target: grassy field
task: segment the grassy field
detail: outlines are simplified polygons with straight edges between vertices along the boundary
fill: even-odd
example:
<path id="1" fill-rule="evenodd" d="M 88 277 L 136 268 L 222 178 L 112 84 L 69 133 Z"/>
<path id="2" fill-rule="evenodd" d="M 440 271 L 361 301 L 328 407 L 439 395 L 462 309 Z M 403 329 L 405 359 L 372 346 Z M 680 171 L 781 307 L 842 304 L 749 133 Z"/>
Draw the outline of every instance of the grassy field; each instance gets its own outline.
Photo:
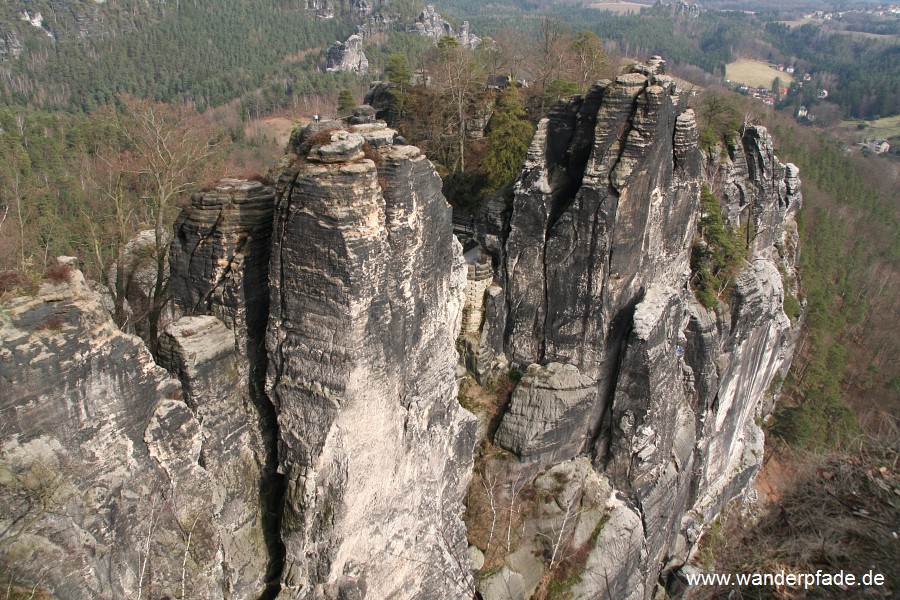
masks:
<path id="1" fill-rule="evenodd" d="M 814 19 L 804 18 L 788 21 L 779 21 L 779 23 L 786 25 L 793 28 L 794 27 L 801 26 L 807 23 L 814 22 Z"/>
<path id="2" fill-rule="evenodd" d="M 611 1 L 613 2 L 597 2 L 588 4 L 587 6 L 594 9 L 608 11 L 618 14 L 639 13 L 642 8 L 649 8 L 650 4 L 641 4 L 627 1 L 619 2 Z"/>
<path id="3" fill-rule="evenodd" d="M 846 133 L 846 138 L 855 141 L 862 141 L 866 139 L 873 139 L 880 138 L 887 139 L 896 136 L 900 136 L 900 115 L 887 117 L 873 121 L 843 121 L 842 128 Z M 867 126 L 863 129 L 858 129 L 858 123 L 863 123 Z"/>
<path id="4" fill-rule="evenodd" d="M 793 77 L 787 73 L 779 71 L 762 62 L 753 60 L 743 59 L 726 65 L 726 78 L 732 81 L 739 82 L 754 87 L 763 87 L 770 88 L 774 79 L 778 77 L 782 82 L 786 86 L 793 82 Z"/>
<path id="5" fill-rule="evenodd" d="M 278 145 L 284 147 L 287 143 L 291 133 L 294 128 L 299 125 L 304 125 L 310 123 L 309 119 L 298 118 L 292 119 L 278 116 L 274 116 L 255 121 L 246 126 L 245 133 L 248 137 L 256 137 L 263 136 L 274 141 Z"/>

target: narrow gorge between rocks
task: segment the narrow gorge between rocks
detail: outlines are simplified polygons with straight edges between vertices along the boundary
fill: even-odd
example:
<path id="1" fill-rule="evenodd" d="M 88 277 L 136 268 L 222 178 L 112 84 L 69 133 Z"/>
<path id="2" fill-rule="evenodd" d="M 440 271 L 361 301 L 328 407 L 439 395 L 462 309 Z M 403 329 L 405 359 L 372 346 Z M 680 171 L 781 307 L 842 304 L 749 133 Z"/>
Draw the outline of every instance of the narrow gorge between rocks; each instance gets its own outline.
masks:
<path id="1" fill-rule="evenodd" d="M 760 424 L 772 410 L 776 388 L 789 368 L 798 327 L 782 309 L 787 294 L 796 294 L 799 247 L 795 216 L 801 203 L 799 169 L 778 161 L 767 129 L 747 123 L 733 143 L 702 153 L 688 94 L 654 64 L 638 66 L 556 106 L 538 125 L 509 202 L 492 201 L 458 238 L 438 173 L 426 156 L 364 110 L 350 123 L 324 122 L 297 129 L 266 181 L 228 179 L 193 197 L 175 224 L 169 258 L 174 317 L 160 338 L 157 361 L 141 340 L 115 327 L 102 291 L 74 269 L 68 282 L 42 284 L 36 295 L 13 299 L 0 315 L 0 497 L 18 579 L 42 583 L 56 598 L 403 599 L 515 600 L 535 597 L 650 600 L 660 588 L 676 589 L 702 535 L 729 501 L 749 495 L 762 462 L 764 436 Z M 725 224 L 743 233 L 748 252 L 721 303 L 710 309 L 697 299 L 691 279 L 704 187 L 718 195 Z M 506 386 L 508 405 L 486 406 L 483 398 Z"/>

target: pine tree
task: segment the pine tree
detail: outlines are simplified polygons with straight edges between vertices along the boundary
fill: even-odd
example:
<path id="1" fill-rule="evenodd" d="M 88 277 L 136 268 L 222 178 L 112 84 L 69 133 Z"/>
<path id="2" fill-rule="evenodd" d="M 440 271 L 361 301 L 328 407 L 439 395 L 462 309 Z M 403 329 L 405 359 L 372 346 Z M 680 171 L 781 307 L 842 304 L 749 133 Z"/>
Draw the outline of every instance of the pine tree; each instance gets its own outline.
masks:
<path id="1" fill-rule="evenodd" d="M 344 115 L 350 113 L 357 105 L 355 100 L 350 90 L 344 89 L 339 92 L 337 103 L 337 110 L 339 114 Z"/>
<path id="2" fill-rule="evenodd" d="M 406 57 L 401 54 L 392 54 L 388 57 L 388 61 L 384 71 L 384 76 L 386 80 L 403 90 L 407 86 L 412 73 L 408 65 Z"/>
<path id="3" fill-rule="evenodd" d="M 525 158 L 533 132 L 532 126 L 525 118 L 524 105 L 515 86 L 509 86 L 499 97 L 487 129 L 488 148 L 482 166 L 487 180 L 486 193 L 491 193 L 512 182 L 515 178 Z"/>

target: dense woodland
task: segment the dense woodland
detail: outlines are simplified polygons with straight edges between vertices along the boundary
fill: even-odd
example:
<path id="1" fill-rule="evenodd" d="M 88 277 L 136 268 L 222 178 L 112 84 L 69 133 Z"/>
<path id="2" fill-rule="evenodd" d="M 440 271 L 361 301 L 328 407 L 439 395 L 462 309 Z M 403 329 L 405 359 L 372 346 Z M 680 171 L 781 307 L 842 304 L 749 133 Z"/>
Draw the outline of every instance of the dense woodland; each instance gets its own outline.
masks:
<path id="1" fill-rule="evenodd" d="M 372 73 L 369 77 L 322 72 L 324 50 L 356 29 L 346 13 L 324 21 L 294 2 L 184 0 L 162 4 L 120 2 L 99 8 L 92 2 L 72 5 L 99 16 L 86 38 L 75 32 L 79 19 L 46 11 L 47 23 L 67 36 L 28 35 L 30 24 L 14 23 L 25 48 L 21 57 L 0 62 L 0 301 L 32 288 L 59 254 L 76 254 L 88 276 L 112 286 L 115 312 L 130 295 L 116 271 L 135 232 L 169 226 L 185 197 L 222 176 L 262 172 L 276 149 L 270 140 L 248 134 L 253 123 L 268 115 L 345 114 L 375 79 L 387 80 L 394 124 L 410 141 L 423 146 L 444 177 L 446 194 L 459 210 L 473 213 L 490 198 L 507 197 L 537 121 L 559 98 L 585 91 L 594 80 L 614 75 L 623 59 L 662 54 L 675 74 L 705 90 L 692 101 L 700 119 L 702 146 L 712 151 L 748 120 L 764 120 L 777 140 L 780 159 L 798 164 L 803 184 L 800 293 L 785 309 L 804 323 L 798 351 L 769 429 L 771 438 L 796 451 L 819 453 L 858 448 L 861 438 L 896 439 L 900 392 L 897 335 L 900 254 L 898 162 L 893 158 L 851 156 L 825 131 L 798 125 L 789 114 L 797 104 L 816 105 L 810 90 L 793 89 L 782 113 L 708 85 L 724 76 L 724 65 L 740 56 L 795 64 L 833 92 L 826 102 L 839 108 L 841 117 L 871 118 L 900 114 L 900 45 L 894 40 L 854 38 L 812 26 L 789 28 L 756 15 L 706 12 L 697 18 L 675 17 L 663 9 L 624 17 L 582 8 L 557 8 L 555 17 L 537 13 L 540 3 L 510 2 L 500 5 L 453 0 L 446 9 L 469 20 L 486 42 L 474 53 L 446 38 L 440 44 L 398 31 L 385 31 L 366 41 Z M 727 280 L 746 257 L 738 236 L 715 220 L 716 197 L 704 189 L 706 254 L 693 257 L 698 294 L 708 307 L 727 301 Z M 141 125 L 151 113 L 198 151 L 189 160 L 190 177 L 175 183 L 166 196 L 152 180 L 166 165 L 148 165 L 141 152 L 155 134 Z M 117 323 L 141 333 L 165 299 L 163 289 L 135 314 L 115 313 Z M 498 73 L 529 81 L 527 89 L 485 90 L 486 77 Z M 413 73 L 430 74 L 429 86 L 409 85 Z M 166 242 L 157 235 L 154 262 L 164 255 Z M 404 12 L 414 13 L 419 4 L 412 1 Z M 484 137 L 466 135 L 483 128 Z"/>
<path id="2" fill-rule="evenodd" d="M 72 108 L 89 112 L 105 105 L 122 93 L 169 102 L 186 102 L 200 109 L 226 102 L 252 90 L 277 84 L 289 91 L 313 90 L 327 84 L 317 71 L 320 49 L 328 47 L 335 39 L 344 38 L 352 32 L 352 26 L 341 20 L 318 20 L 288 4 L 257 1 L 230 3 L 203 1 L 180 3 L 177 13 L 140 28 L 113 36 L 100 36 L 83 39 L 69 37 L 56 42 L 47 36 L 30 37 L 24 58 L 4 65 L 3 99 L 10 104 L 30 104 L 49 109 Z"/>

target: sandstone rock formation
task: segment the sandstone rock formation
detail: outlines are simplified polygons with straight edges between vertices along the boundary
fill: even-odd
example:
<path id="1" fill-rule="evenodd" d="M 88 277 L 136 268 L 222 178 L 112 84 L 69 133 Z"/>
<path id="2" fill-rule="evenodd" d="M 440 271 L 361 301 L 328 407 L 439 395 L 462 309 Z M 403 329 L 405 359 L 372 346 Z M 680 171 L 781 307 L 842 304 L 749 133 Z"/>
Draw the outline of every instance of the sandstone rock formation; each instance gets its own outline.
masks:
<path id="1" fill-rule="evenodd" d="M 330 72 L 341 71 L 348 71 L 363 74 L 367 73 L 369 64 L 368 60 L 362 48 L 362 38 L 355 34 L 350 36 L 347 40 L 343 42 L 337 41 L 328 49 L 326 57 L 326 71 Z"/>
<path id="2" fill-rule="evenodd" d="M 211 384 L 224 378 L 234 343 L 223 343 L 222 328 L 197 328 L 195 337 L 182 335 L 188 330 L 170 330 L 170 358 L 179 364 L 186 388 L 155 363 L 139 338 L 121 333 L 78 271 L 73 271 L 69 283 L 43 284 L 37 296 L 13 299 L 0 316 L 0 454 L 3 537 L 0 541 L 0 565 L 11 582 L 38 586 L 61 598 L 195 597 L 255 597 L 262 594 L 266 555 L 258 551 L 261 541 L 253 415 L 239 398 Z"/>
<path id="3" fill-rule="evenodd" d="M 581 374 L 575 366 L 556 363 L 545 365 L 531 364 L 513 394 L 509 408 L 495 436 L 495 443 L 509 449 L 520 458 L 542 467 L 562 462 L 577 455 L 584 445 L 585 427 L 585 412 L 595 391 L 595 382 Z"/>
<path id="4" fill-rule="evenodd" d="M 278 412 L 280 469 L 288 482 L 281 530 L 287 554 L 282 593 L 287 597 L 456 598 L 471 597 L 470 575 L 460 569 L 466 550 L 460 503 L 470 474 L 475 421 L 456 401 L 454 340 L 459 330 L 466 273 L 459 244 L 452 235 L 450 208 L 441 195 L 441 183 L 429 161 L 415 147 L 382 145 L 372 162 L 360 150 L 366 138 L 377 139 L 377 130 L 360 133 L 333 131 L 326 140 L 301 134 L 279 178 L 270 274 L 271 308 L 267 338 L 270 360 L 267 387 Z"/>
<path id="5" fill-rule="evenodd" d="M 728 500 L 744 493 L 760 466 L 763 438 L 757 423 L 770 409 L 769 386 L 790 362 L 794 330 L 782 307 L 798 255 L 795 215 L 801 201 L 797 168 L 777 161 L 766 129 L 749 125 L 725 150 L 705 158 L 698 149 L 694 113 L 659 59 L 558 106 L 540 122 L 509 205 L 489 204 L 477 246 L 464 256 L 435 169 L 417 148 L 400 144 L 370 106 L 355 110 L 349 130 L 334 122 L 313 124 L 292 134 L 287 155 L 273 171 L 275 183 L 230 179 L 193 196 L 175 225 L 169 260 L 176 319 L 162 334 L 155 363 L 140 339 L 121 333 L 77 270 L 61 284 L 44 283 L 35 296 L 6 300 L 0 318 L 0 573 L 16 585 L 35 585 L 60 598 L 134 598 L 463 599 L 479 591 L 486 600 L 528 597 L 553 577 L 564 556 L 578 554 L 582 570 L 566 582 L 571 598 L 650 599 L 695 550 L 699 536 Z M 463 497 L 472 475 L 476 420 L 457 403 L 457 349 L 482 384 L 512 368 L 522 375 L 495 430 L 487 427 L 515 479 L 513 499 L 527 487 L 533 512 L 520 519 L 514 548 L 510 515 L 503 563 L 476 582 L 468 565 L 484 566 L 486 553 L 468 544 L 461 518 Z M 724 219 L 744 232 L 751 255 L 715 311 L 704 307 L 692 295 L 690 265 L 704 177 L 722 195 Z"/>
<path id="6" fill-rule="evenodd" d="M 748 126 L 723 165 L 700 154 L 693 111 L 685 108 L 686 97 L 671 78 L 658 74 L 663 62 L 655 61 L 613 81 L 598 82 L 587 94 L 557 107 L 539 124 L 506 215 L 491 206 L 486 220 L 499 222 L 481 238 L 485 248 L 493 252 L 506 306 L 487 315 L 479 350 L 486 346 L 526 372 L 492 441 L 512 451 L 531 471 L 580 455 L 589 457 L 611 494 L 607 507 L 621 531 L 602 529 L 610 545 L 591 544 L 585 565 L 606 571 L 610 587 L 585 577 L 571 588 L 572 598 L 650 598 L 669 572 L 686 562 L 701 532 L 728 500 L 743 493 L 760 466 L 763 438 L 757 422 L 771 408 L 765 394 L 775 375 L 789 367 L 794 331 L 782 308 L 784 292 L 779 268 L 791 274 L 797 257 L 795 214 L 800 198 L 796 166 L 782 164 L 773 156 L 771 139 L 763 128 Z M 701 173 L 717 163 L 727 218 L 753 232 L 747 241 L 754 256 L 734 282 L 728 310 L 708 311 L 695 300 L 689 286 L 691 249 L 696 233 Z M 505 334 L 498 340 L 491 319 L 501 319 Z"/>
<path id="7" fill-rule="evenodd" d="M 455 32 L 453 26 L 436 11 L 434 5 L 427 5 L 413 24 L 407 26 L 407 31 L 423 36 L 432 38 L 436 43 L 443 37 L 453 37 L 457 39 L 462 47 L 474 50 L 481 44 L 481 39 L 470 32 L 468 21 L 464 21 L 460 27 L 459 32 Z"/>
<path id="8" fill-rule="evenodd" d="M 170 249 L 171 287 L 175 306 L 183 314 L 200 318 L 194 325 L 185 317 L 174 326 L 189 331 L 204 327 L 230 333 L 228 344 L 237 356 L 217 374 L 218 379 L 194 386 L 181 375 L 187 389 L 197 388 L 201 394 L 220 386 L 224 393 L 240 397 L 242 403 L 253 407 L 253 425 L 248 431 L 259 465 L 255 466 L 259 480 L 256 503 L 265 548 L 257 548 L 256 556 L 263 564 L 257 575 L 273 591 L 278 589 L 284 553 L 279 534 L 283 479 L 278 473 L 278 435 L 275 409 L 265 392 L 267 361 L 265 338 L 269 309 L 268 280 L 275 195 L 273 188 L 254 180 L 224 179 L 213 190 L 194 195 L 175 223 L 175 235 Z M 161 360 L 173 373 L 185 373 L 177 362 L 166 360 L 167 342 L 161 345 Z M 180 336 L 176 333 L 168 336 L 177 340 Z"/>
<path id="9" fill-rule="evenodd" d="M 747 127 L 741 136 L 735 138 L 727 145 L 728 159 L 724 161 L 715 160 L 715 172 L 709 177 L 722 187 L 724 199 L 723 216 L 727 223 L 747 229 L 748 218 L 751 224 L 747 233 L 754 254 L 763 254 L 774 248 L 783 254 L 787 252 L 794 255 L 798 247 L 796 228 L 793 217 L 801 200 L 799 170 L 794 164 L 784 164 L 774 155 L 774 143 L 771 136 L 764 127 Z M 785 257 L 792 265 L 796 260 L 796 256 Z"/>

